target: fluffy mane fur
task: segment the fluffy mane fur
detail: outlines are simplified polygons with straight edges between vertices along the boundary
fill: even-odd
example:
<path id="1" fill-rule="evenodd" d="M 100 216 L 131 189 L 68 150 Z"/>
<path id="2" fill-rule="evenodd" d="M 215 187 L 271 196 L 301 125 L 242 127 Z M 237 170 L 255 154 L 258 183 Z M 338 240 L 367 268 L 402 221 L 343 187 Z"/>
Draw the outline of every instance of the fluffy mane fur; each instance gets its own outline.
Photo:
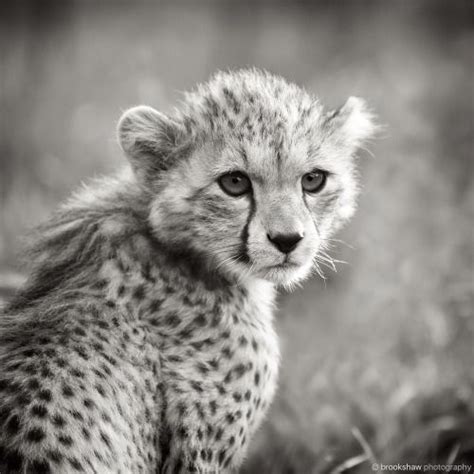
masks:
<path id="1" fill-rule="evenodd" d="M 79 296 L 84 287 L 90 284 L 91 275 L 95 274 L 114 248 L 133 241 L 132 235 L 149 233 L 147 222 L 147 195 L 138 185 L 132 173 L 127 170 L 115 177 L 98 179 L 84 186 L 45 223 L 34 230 L 29 237 L 30 243 L 26 250 L 24 260 L 30 275 L 26 284 L 15 296 L 8 306 L 4 310 L 6 314 L 0 319 L 0 333 L 25 331 L 22 321 L 35 325 L 39 322 L 37 318 L 31 321 L 27 313 L 29 309 L 40 307 L 39 317 L 42 323 L 55 324 L 54 316 L 59 315 L 68 305 L 68 300 Z"/>

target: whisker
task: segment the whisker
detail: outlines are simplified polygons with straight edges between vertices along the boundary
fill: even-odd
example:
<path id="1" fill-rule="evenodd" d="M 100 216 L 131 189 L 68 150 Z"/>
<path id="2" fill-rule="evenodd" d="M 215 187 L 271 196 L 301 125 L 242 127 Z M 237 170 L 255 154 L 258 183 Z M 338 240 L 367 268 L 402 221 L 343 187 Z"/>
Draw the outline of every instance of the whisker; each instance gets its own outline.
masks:
<path id="1" fill-rule="evenodd" d="M 325 241 L 330 243 L 334 242 L 337 244 L 341 244 L 351 249 L 352 250 L 354 250 L 354 247 L 348 243 L 344 241 L 339 239 L 334 239 L 330 238 Z M 328 245 L 331 246 L 331 244 Z"/>
<path id="2" fill-rule="evenodd" d="M 329 265 L 333 268 L 333 270 L 337 272 L 336 263 L 347 264 L 348 262 L 342 260 L 336 259 L 324 253 L 322 253 L 318 255 L 317 256 L 321 263 L 325 263 Z"/>

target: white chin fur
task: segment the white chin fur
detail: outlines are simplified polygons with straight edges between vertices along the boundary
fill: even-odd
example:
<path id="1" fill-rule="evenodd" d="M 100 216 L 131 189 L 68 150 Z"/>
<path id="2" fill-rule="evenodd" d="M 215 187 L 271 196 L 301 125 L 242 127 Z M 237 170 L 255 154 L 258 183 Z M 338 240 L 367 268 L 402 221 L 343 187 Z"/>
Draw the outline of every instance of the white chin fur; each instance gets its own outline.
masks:
<path id="1" fill-rule="evenodd" d="M 284 269 L 278 268 L 268 270 L 261 276 L 266 280 L 270 281 L 280 287 L 290 290 L 294 289 L 300 283 L 310 275 L 312 265 L 310 261 L 301 266 L 293 268 L 288 269 Z"/>
<path id="2" fill-rule="evenodd" d="M 230 275 L 237 276 L 237 279 L 241 282 L 245 282 L 247 279 L 257 277 L 272 283 L 289 291 L 293 289 L 311 274 L 312 266 L 312 262 L 310 258 L 308 261 L 301 265 L 288 268 L 271 268 L 259 269 L 258 266 L 253 266 L 234 262 L 221 265 L 221 269 L 225 271 Z"/>

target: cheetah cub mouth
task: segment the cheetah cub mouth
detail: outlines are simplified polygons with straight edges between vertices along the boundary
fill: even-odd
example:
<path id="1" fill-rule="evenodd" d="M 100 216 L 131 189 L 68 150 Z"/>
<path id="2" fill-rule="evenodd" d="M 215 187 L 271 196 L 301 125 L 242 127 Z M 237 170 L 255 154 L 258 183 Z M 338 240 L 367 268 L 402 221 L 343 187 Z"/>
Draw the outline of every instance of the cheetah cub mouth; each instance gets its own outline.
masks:
<path id="1" fill-rule="evenodd" d="M 253 74 L 237 73 L 219 73 L 212 80 L 186 95 L 182 107 L 169 116 L 146 106 L 138 106 L 127 111 L 120 120 L 118 129 L 120 142 L 140 183 L 151 197 L 149 221 L 157 239 L 177 252 L 190 252 L 203 257 L 206 267 L 231 279 L 263 278 L 281 286 L 290 288 L 320 268 L 319 264 L 328 261 L 327 249 L 330 236 L 354 213 L 357 185 L 354 158 L 355 152 L 373 133 L 374 127 L 371 115 L 362 99 L 352 97 L 338 110 L 326 110 L 317 98 L 281 78 L 257 71 Z"/>

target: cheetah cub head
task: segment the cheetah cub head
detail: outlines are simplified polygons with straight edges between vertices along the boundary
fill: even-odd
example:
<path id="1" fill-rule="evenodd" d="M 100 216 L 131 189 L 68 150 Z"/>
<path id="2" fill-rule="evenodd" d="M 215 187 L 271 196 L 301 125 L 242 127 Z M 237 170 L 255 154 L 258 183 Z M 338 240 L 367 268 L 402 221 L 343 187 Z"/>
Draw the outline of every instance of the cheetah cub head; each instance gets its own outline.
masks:
<path id="1" fill-rule="evenodd" d="M 133 168 L 137 181 L 151 199 L 149 220 L 156 238 L 173 251 L 193 253 L 202 257 L 210 269 L 235 279 L 259 277 L 289 288 L 318 268 L 318 257 L 323 259 L 329 238 L 354 212 L 357 189 L 354 154 L 374 131 L 372 117 L 361 99 L 352 97 L 338 110 L 326 111 L 318 100 L 300 88 L 266 72 L 254 70 L 244 70 L 236 72 L 219 73 L 209 81 L 186 95 L 182 107 L 169 117 L 149 107 L 139 106 L 126 111 L 118 125 L 119 141 Z"/>

